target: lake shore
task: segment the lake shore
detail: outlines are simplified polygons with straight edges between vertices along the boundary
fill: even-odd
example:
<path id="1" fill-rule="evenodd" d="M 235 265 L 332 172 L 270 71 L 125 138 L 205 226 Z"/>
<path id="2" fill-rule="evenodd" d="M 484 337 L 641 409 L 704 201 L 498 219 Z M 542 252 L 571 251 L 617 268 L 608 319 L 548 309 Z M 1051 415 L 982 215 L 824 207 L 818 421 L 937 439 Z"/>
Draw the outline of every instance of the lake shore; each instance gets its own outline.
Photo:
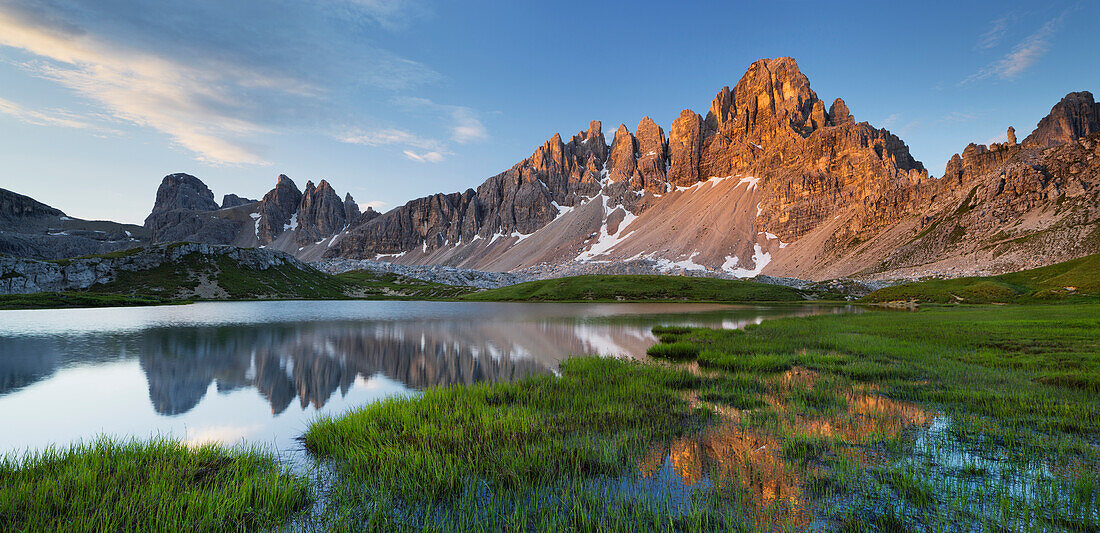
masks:
<path id="1" fill-rule="evenodd" d="M 1100 402 L 1098 305 L 1047 305 L 1043 306 L 950 306 L 905 313 L 885 311 L 766 320 L 743 330 L 660 328 L 654 331 L 662 345 L 694 347 L 675 351 L 676 361 L 625 362 L 617 359 L 567 359 L 559 376 L 539 376 L 502 384 L 432 388 L 417 396 L 382 401 L 344 415 L 319 418 L 305 432 L 305 446 L 319 460 L 335 468 L 323 513 L 303 517 L 288 510 L 282 517 L 323 529 L 388 530 L 399 528 L 451 530 L 459 525 L 477 530 L 561 528 L 631 529 L 660 523 L 659 530 L 751 529 L 761 527 L 800 531 L 812 523 L 839 530 L 904 530 L 935 523 L 945 528 L 1079 530 L 1100 526 Z M 667 468 L 683 494 L 670 500 L 667 492 L 635 491 Z"/>

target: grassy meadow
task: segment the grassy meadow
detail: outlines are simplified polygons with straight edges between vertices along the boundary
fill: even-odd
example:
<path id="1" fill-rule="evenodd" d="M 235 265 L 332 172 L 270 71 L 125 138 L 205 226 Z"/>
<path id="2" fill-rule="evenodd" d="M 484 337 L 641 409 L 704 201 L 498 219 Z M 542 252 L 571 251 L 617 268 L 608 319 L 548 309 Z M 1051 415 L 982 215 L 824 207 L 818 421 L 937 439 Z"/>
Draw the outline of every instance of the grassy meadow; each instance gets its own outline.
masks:
<path id="1" fill-rule="evenodd" d="M 841 531 L 1093 531 L 1100 523 L 1100 305 L 930 308 L 913 313 L 890 311 L 777 319 L 740 330 L 654 328 L 661 342 L 649 352 L 656 360 L 646 364 L 588 357 L 564 362 L 561 377 L 541 377 L 503 385 L 432 389 L 417 397 L 388 400 L 337 418 L 320 419 L 306 431 L 306 447 L 335 469 L 332 511 L 317 518 L 320 529 L 353 530 L 467 530 L 657 530 L 682 531 L 803 530 L 812 526 Z"/>
<path id="2" fill-rule="evenodd" d="M 866 296 L 863 300 L 870 302 L 883 302 L 915 300 L 926 303 L 954 304 L 1015 303 L 1100 302 L 1100 253 L 1073 260 L 1034 269 L 995 276 L 934 279 L 882 288 Z"/>
<path id="3" fill-rule="evenodd" d="M 470 301 L 543 301 L 566 302 L 601 301 L 682 301 L 705 302 L 786 302 L 807 300 L 807 295 L 800 291 L 786 286 L 766 284 L 752 281 L 682 276 L 648 275 L 585 275 L 528 282 L 469 294 L 461 298 Z"/>
<path id="4" fill-rule="evenodd" d="M 274 528 L 309 506 L 313 500 L 308 477 L 288 473 L 275 456 L 254 450 L 228 449 L 212 445 L 190 447 L 175 441 L 126 442 L 102 440 L 61 449 L 50 449 L 0 459 L 0 532 L 164 531 L 254 531 Z"/>

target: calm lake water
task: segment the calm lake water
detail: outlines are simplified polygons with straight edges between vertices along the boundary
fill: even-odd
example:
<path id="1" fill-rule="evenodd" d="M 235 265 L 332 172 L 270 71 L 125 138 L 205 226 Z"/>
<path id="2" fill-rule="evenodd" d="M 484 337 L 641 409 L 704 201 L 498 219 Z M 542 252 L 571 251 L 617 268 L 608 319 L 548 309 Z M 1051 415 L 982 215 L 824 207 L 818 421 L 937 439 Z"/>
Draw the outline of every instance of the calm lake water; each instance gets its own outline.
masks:
<path id="1" fill-rule="evenodd" d="M 299 447 L 295 440 L 319 413 L 338 413 L 379 399 L 437 385 L 493 382 L 555 371 L 560 360 L 574 353 L 640 357 L 655 340 L 649 329 L 658 324 L 740 328 L 772 317 L 853 311 L 849 306 L 732 306 L 689 304 L 582 304 L 365 301 L 202 302 L 183 306 L 57 310 L 0 311 L 0 454 L 90 439 L 100 435 L 148 437 L 164 434 L 191 442 L 254 443 L 289 451 Z"/>

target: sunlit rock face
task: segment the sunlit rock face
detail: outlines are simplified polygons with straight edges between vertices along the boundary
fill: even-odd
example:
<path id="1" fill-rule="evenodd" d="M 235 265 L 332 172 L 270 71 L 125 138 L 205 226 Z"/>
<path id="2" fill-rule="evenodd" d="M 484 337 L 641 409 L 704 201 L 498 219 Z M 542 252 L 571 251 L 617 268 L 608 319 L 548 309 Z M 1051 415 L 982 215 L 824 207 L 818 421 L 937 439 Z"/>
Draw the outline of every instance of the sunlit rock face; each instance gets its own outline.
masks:
<path id="1" fill-rule="evenodd" d="M 854 275 L 884 277 L 942 271 L 950 260 L 969 273 L 990 273 L 1043 264 L 1099 251 L 1083 233 L 1096 216 L 1084 201 L 1075 202 L 1072 231 L 1062 238 L 1083 246 L 1052 246 L 1053 254 L 1024 247 L 1018 237 L 1042 231 L 1020 223 L 1045 207 L 1056 207 L 1058 197 L 1091 190 L 1088 176 L 1099 164 L 1086 155 L 1072 178 L 1040 179 L 1061 164 L 1042 148 L 1068 146 L 1097 132 L 1097 106 L 1090 93 L 1070 93 L 1021 144 L 1011 128 L 1006 143 L 989 146 L 974 145 L 949 162 L 943 179 L 934 179 L 897 135 L 859 120 L 843 99 L 821 100 L 794 59 L 782 57 L 753 62 L 734 86 L 720 89 L 704 115 L 683 110 L 667 131 L 646 116 L 634 129 L 619 124 L 606 143 L 599 121 L 565 141 L 557 134 L 526 159 L 475 189 L 420 198 L 351 229 L 323 253 L 327 257 L 381 259 L 404 264 L 440 264 L 492 270 L 540 269 L 544 265 L 643 260 L 663 271 L 700 271 L 739 276 L 763 274 L 819 279 Z M 958 246 L 965 231 L 953 223 L 932 227 L 939 220 L 951 218 L 975 186 L 982 192 L 965 212 L 972 218 L 957 225 L 972 228 L 974 237 Z M 1001 239 L 1001 254 L 981 252 L 998 243 L 991 228 L 1018 227 L 1017 241 Z M 752 181 L 736 196 L 706 185 L 728 178 Z M 694 192 L 690 202 L 672 192 Z"/>
<path id="2" fill-rule="evenodd" d="M 1095 102 L 1092 93 L 1086 91 L 1069 93 L 1060 102 L 1054 106 L 1049 114 L 1039 122 L 1036 128 L 1023 142 L 1026 147 L 1049 148 L 1065 144 L 1100 131 L 1100 103 Z"/>

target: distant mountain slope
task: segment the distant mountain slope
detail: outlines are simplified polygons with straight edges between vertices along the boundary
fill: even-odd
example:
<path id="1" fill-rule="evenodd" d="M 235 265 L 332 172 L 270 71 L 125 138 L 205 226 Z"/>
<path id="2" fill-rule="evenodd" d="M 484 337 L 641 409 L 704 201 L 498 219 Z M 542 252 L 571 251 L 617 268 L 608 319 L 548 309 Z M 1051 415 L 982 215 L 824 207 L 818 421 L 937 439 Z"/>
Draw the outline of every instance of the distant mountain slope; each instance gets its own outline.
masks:
<path id="1" fill-rule="evenodd" d="M 0 255 L 46 259 L 57 259 L 82 255 L 106 253 L 139 245 L 146 232 L 141 226 L 123 224 L 107 221 L 87 221 L 66 216 L 64 212 L 26 196 L 0 188 Z"/>
<path id="2" fill-rule="evenodd" d="M 378 215 L 372 210 L 362 213 L 349 193 L 342 200 L 327 181 L 322 180 L 316 185 L 308 181 L 304 192 L 288 177 L 280 174 L 275 187 L 258 201 L 250 201 L 233 194 L 226 195 L 221 206 L 215 202 L 213 194 L 200 179 L 186 174 L 171 174 L 162 179 L 153 209 L 144 222 L 154 243 L 185 241 L 278 249 L 304 259 L 317 259 L 338 234 Z"/>

